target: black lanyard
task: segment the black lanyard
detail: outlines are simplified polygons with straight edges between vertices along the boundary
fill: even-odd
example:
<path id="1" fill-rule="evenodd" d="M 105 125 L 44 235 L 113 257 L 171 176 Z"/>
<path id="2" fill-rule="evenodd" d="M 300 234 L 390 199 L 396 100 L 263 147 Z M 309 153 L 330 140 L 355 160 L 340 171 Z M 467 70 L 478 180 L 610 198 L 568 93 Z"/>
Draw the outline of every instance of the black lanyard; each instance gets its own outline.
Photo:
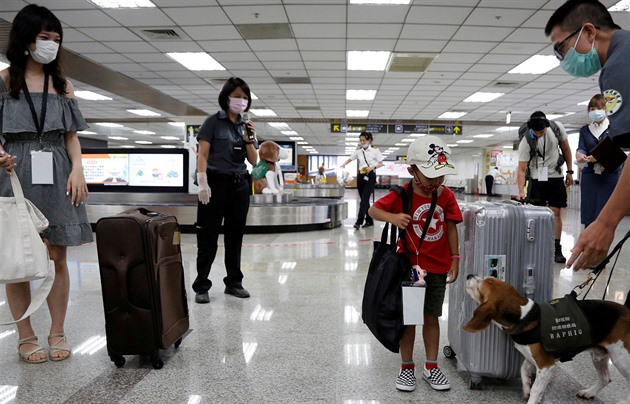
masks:
<path id="1" fill-rule="evenodd" d="M 48 89 L 49 75 L 45 74 L 44 86 L 42 98 L 42 103 L 40 116 L 39 123 L 37 117 L 37 116 L 33 102 L 27 86 L 26 82 L 24 82 L 22 87 L 26 100 L 29 105 L 33 119 L 37 132 L 40 142 L 41 142 L 47 108 Z"/>

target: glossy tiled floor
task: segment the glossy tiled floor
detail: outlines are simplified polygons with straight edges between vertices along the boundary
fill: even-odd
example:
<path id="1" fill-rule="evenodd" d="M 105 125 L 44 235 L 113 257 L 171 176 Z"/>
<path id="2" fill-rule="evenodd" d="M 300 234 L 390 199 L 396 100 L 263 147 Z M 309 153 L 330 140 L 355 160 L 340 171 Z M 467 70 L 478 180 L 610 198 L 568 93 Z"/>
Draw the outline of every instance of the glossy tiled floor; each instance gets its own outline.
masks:
<path id="1" fill-rule="evenodd" d="M 455 361 L 439 356 L 440 365 L 451 381 L 452 389 L 446 392 L 435 392 L 421 379 L 415 393 L 398 392 L 394 385 L 401 358 L 381 347 L 362 323 L 360 314 L 363 286 L 374 239 L 380 232 L 380 226 L 355 231 L 352 227 L 356 213 L 355 190 L 348 190 L 349 217 L 339 229 L 301 233 L 246 235 L 243 248 L 244 286 L 251 292 L 252 298 L 242 300 L 223 294 L 222 279 L 225 274 L 221 247 L 211 277 L 215 285 L 210 292 L 211 304 L 195 304 L 190 286 L 195 274 L 195 237 L 189 234 L 183 236 L 183 254 L 188 286 L 192 332 L 177 350 L 171 348 L 163 353 L 164 369 L 154 370 L 146 359 L 128 356 L 125 368 L 117 369 L 106 354 L 102 304 L 95 244 L 70 249 L 71 296 L 66 331 L 75 353 L 70 360 L 33 365 L 20 362 L 16 353 L 17 337 L 11 326 L 0 329 L 0 402 L 41 403 L 342 403 L 348 404 L 417 402 L 450 403 L 462 402 L 521 403 L 520 380 L 502 381 L 484 379 L 483 391 L 469 391 L 467 373 L 458 370 Z M 545 403 L 584 402 L 573 397 L 580 386 L 591 384 L 596 376 L 588 354 L 581 354 L 573 361 L 561 365 L 545 395 Z M 625 249 L 615 271 L 606 298 L 623 302 L 630 285 L 628 266 L 630 255 Z M 556 266 L 554 296 L 561 296 L 585 278 L 585 274 L 575 274 Z M 578 210 L 566 208 L 563 241 L 566 255 L 580 230 Z M 613 383 L 603 390 L 594 402 L 614 402 L 622 397 L 624 384 L 618 372 L 612 367 Z M 32 316 L 38 335 L 45 340 L 49 325 L 48 311 L 44 308 Z M 425 360 L 419 331 L 414 355 L 417 364 Z M 8 313 L 3 289 L 0 293 L 0 309 L 5 317 Z M 593 296 L 602 296 L 604 282 L 600 279 Z M 630 227 L 627 218 L 619 229 L 619 236 Z M 446 323 L 442 321 L 442 346 L 446 343 Z"/>

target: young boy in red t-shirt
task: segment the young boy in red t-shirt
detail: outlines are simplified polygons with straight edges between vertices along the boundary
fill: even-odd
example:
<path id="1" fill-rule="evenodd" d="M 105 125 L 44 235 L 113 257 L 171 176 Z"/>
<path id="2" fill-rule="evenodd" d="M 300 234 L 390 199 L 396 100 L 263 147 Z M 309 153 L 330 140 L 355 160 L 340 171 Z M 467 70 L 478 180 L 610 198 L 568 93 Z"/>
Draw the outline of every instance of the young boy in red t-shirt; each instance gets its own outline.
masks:
<path id="1" fill-rule="evenodd" d="M 369 210 L 369 215 L 376 220 L 389 222 L 401 229 L 405 229 L 406 247 L 412 265 L 418 265 L 427 272 L 424 311 L 424 323 L 422 332 L 426 355 L 426 360 L 422 376 L 434 390 L 450 390 L 450 383 L 438 367 L 437 358 L 439 347 L 440 330 L 438 317 L 442 315 L 442 308 L 447 283 L 453 283 L 457 279 L 459 270 L 458 235 L 456 225 L 462 221 L 462 215 L 453 192 L 443 184 L 445 175 L 457 173 L 449 160 L 450 149 L 440 138 L 433 136 L 426 136 L 416 140 L 410 145 L 407 156 L 408 171 L 413 176 L 412 185 L 413 189 L 409 212 L 402 212 L 402 201 L 399 195 L 394 192 L 390 192 L 375 202 Z M 402 362 L 401 369 L 396 381 L 396 388 L 403 391 L 412 391 L 416 388 L 415 365 L 412 358 L 415 339 L 415 325 L 406 326 L 400 342 L 400 350 Z M 438 199 L 432 218 L 426 217 L 430 208 L 433 192 L 437 192 Z M 420 247 L 420 239 L 427 219 L 429 224 L 425 238 Z M 408 183 L 403 188 L 408 191 Z"/>

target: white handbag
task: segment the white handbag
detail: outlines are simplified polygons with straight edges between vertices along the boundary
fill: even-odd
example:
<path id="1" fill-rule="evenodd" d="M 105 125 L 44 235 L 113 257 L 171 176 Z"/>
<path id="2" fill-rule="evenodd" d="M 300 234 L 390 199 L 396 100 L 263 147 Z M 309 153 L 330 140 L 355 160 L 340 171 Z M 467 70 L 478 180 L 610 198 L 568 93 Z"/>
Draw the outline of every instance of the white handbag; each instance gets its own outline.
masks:
<path id="1" fill-rule="evenodd" d="M 39 288 L 32 294 L 31 303 L 21 318 L 14 321 L 1 323 L 0 325 L 13 324 L 26 318 L 39 308 L 46 299 L 53 285 L 55 274 L 54 264 L 49 258 L 48 250 L 39 233 L 48 227 L 49 222 L 38 208 L 25 198 L 17 175 L 13 171 L 9 175 L 14 195 L 13 197 L 0 197 L 0 283 L 18 283 L 44 279 Z"/>

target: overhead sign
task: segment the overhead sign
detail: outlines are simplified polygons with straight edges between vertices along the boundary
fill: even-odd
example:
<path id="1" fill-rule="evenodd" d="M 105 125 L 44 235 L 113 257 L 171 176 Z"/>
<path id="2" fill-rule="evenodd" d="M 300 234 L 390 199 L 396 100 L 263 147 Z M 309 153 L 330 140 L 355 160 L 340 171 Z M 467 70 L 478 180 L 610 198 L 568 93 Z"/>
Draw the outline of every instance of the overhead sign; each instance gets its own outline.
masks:
<path id="1" fill-rule="evenodd" d="M 358 133 L 366 131 L 375 134 L 396 134 L 419 133 L 425 133 L 437 135 L 463 135 L 463 125 L 437 125 L 419 124 L 415 125 L 395 124 L 358 124 L 336 123 L 330 123 L 331 133 Z"/>

